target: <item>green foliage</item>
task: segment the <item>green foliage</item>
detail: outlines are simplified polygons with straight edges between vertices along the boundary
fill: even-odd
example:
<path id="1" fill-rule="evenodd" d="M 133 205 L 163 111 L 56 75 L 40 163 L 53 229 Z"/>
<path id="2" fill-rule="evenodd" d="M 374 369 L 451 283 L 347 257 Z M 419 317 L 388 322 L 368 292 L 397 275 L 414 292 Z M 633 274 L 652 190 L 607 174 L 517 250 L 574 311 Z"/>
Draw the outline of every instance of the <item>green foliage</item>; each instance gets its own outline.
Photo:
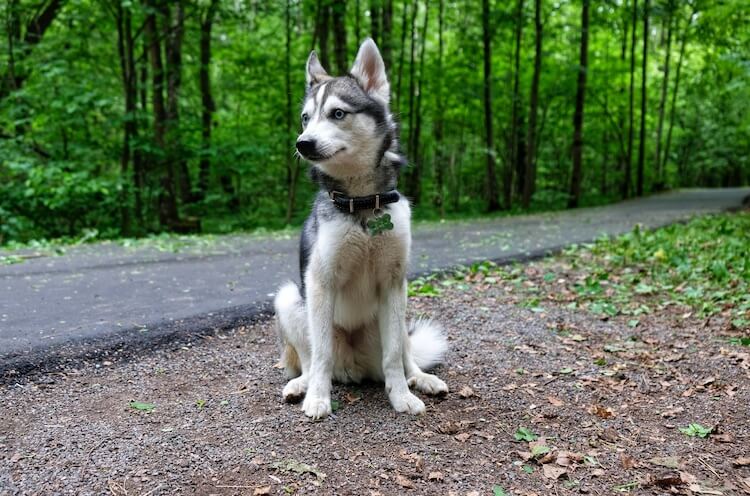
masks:
<path id="1" fill-rule="evenodd" d="M 84 232 L 96 232 L 96 238 L 142 236 L 179 228 L 160 219 L 159 200 L 164 196 L 163 161 L 177 166 L 176 184 L 184 163 L 191 189 L 177 201 L 181 219 L 200 219 L 201 232 L 216 233 L 262 228 L 277 229 L 302 223 L 315 188 L 305 176 L 307 164 L 299 164 L 300 177 L 293 192 L 295 207 L 287 220 L 288 168 L 296 169 L 292 146 L 299 129 L 297 112 L 305 90 L 304 63 L 314 41 L 320 52 L 320 36 L 315 33 L 320 2 L 305 0 L 290 3 L 289 69 L 286 60 L 285 2 L 219 2 L 211 38 L 212 60 L 209 69 L 214 106 L 209 147 L 202 143 L 199 32 L 209 2 L 187 0 L 177 119 L 167 121 L 169 147 L 157 144 L 154 121 L 152 70 L 144 54 L 144 21 L 151 11 L 138 2 L 71 0 L 64 2 L 38 44 L 26 42 L 27 25 L 40 10 L 40 2 L 20 0 L 0 5 L 0 245 L 55 238 L 80 239 Z M 750 170 L 750 24 L 744 0 L 718 2 L 655 2 L 651 15 L 646 155 L 646 191 L 682 186 L 722 186 L 747 184 Z M 402 45 L 402 13 L 411 21 L 413 2 L 395 0 L 392 17 L 391 107 L 401 122 L 402 144 L 421 121 L 420 148 L 405 151 L 421 170 L 421 200 L 415 207 L 416 219 L 462 218 L 485 214 L 486 179 L 482 89 L 481 10 L 474 0 L 445 1 L 442 62 L 439 58 L 437 2 L 416 1 L 418 27 L 429 9 L 426 37 L 415 36 L 415 51 L 425 50 L 424 65 L 410 61 L 410 38 Z M 630 32 L 628 2 L 603 2 L 592 13 L 584 129 L 583 205 L 598 205 L 619 198 L 624 169 L 630 59 L 621 57 L 621 44 Z M 568 198 L 573 105 L 578 67 L 580 2 L 543 2 L 544 42 L 537 121 L 536 190 L 529 208 L 533 211 L 565 208 Z M 519 94 L 512 93 L 514 3 L 491 1 L 493 93 L 495 148 L 500 183 L 510 176 L 514 199 L 505 213 L 517 213 L 519 181 L 509 151 L 512 102 L 519 101 L 521 134 L 526 137 L 534 53 L 533 2 L 524 2 Z M 135 45 L 137 103 L 134 111 L 126 111 L 123 78 L 118 50 L 118 7 L 131 16 Z M 669 15 L 674 19 L 665 128 L 660 144 L 665 164 L 663 175 L 657 172 L 654 160 Z M 373 13 L 368 2 L 346 2 L 347 60 L 352 62 L 359 41 L 353 33 L 353 25 L 368 26 Z M 145 183 L 137 189 L 133 160 L 122 166 L 124 124 L 135 124 L 129 151 L 144 157 Z M 718 263 L 708 269 L 713 279 L 731 281 L 731 267 Z M 198 187 L 201 159 L 211 161 L 206 192 Z M 679 89 L 674 80 L 684 38 L 685 46 Z M 408 91 L 422 96 L 419 120 Z M 669 153 L 665 153 L 666 127 L 674 123 Z M 587 297 L 597 290 L 594 280 L 580 289 Z M 141 212 L 136 211 L 136 194 L 142 195 Z M 438 123 L 442 123 L 443 139 L 435 138 Z M 169 23 L 159 12 L 159 30 Z M 287 133 L 286 120 L 290 114 L 293 125 Z M 287 93 L 291 94 L 292 109 L 287 109 Z"/>
<path id="2" fill-rule="evenodd" d="M 532 431 L 525 427 L 519 427 L 514 434 L 514 438 L 518 441 L 522 441 L 529 442 L 534 441 L 538 439 L 538 435 L 534 434 Z"/>
<path id="3" fill-rule="evenodd" d="M 697 437 L 706 438 L 711 434 L 712 430 L 711 428 L 707 428 L 699 424 L 695 423 L 691 423 L 688 427 L 683 428 L 679 428 L 680 432 L 688 436 L 693 437 Z"/>

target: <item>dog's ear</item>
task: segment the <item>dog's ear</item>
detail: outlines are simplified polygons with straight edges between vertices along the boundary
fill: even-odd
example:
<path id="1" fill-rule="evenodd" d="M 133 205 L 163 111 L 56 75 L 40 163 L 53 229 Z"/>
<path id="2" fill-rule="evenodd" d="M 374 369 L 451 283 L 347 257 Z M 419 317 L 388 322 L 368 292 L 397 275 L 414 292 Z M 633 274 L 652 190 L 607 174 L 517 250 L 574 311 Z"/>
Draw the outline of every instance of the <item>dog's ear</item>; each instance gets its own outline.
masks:
<path id="1" fill-rule="evenodd" d="M 371 38 L 367 38 L 360 47 L 353 66 L 351 70 L 351 75 L 354 76 L 367 93 L 380 100 L 387 105 L 390 98 L 390 89 L 383 59 L 375 43 Z"/>
<path id="2" fill-rule="evenodd" d="M 316 84 L 331 78 L 321 64 L 314 50 L 312 51 L 309 56 L 306 67 L 306 79 L 308 86 L 312 86 Z"/>

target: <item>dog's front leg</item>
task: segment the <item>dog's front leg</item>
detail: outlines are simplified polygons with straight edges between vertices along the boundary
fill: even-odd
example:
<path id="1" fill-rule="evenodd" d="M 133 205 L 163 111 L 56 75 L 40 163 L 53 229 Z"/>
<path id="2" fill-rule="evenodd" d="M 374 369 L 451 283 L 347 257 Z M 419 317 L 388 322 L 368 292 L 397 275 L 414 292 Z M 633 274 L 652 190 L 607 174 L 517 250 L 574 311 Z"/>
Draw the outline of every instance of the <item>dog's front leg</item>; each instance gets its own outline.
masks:
<path id="1" fill-rule="evenodd" d="M 382 361 L 386 390 L 392 405 L 396 411 L 414 414 L 422 414 L 425 410 L 425 404 L 409 390 L 405 375 L 403 357 L 404 349 L 408 335 L 406 325 L 406 306 L 407 296 L 405 279 L 383 292 L 379 306 L 378 319 L 383 352 Z"/>
<path id="2" fill-rule="evenodd" d="M 313 278 L 309 281 L 306 291 L 311 357 L 308 387 L 302 408 L 306 415 L 314 419 L 319 419 L 325 417 L 331 413 L 331 402 L 330 398 L 333 363 L 333 326 L 334 304 L 334 292 Z"/>

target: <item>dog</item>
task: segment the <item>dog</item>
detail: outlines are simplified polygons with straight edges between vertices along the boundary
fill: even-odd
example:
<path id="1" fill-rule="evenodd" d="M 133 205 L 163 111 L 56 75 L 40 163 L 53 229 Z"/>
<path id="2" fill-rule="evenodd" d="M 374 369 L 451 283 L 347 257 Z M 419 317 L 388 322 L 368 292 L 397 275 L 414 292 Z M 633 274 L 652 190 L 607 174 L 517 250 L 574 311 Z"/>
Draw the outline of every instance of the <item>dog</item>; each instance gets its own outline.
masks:
<path id="1" fill-rule="evenodd" d="M 295 143 L 299 155 L 311 163 L 311 176 L 320 188 L 303 228 L 300 244 L 301 288 L 291 281 L 281 286 L 274 299 L 277 327 L 282 348 L 281 362 L 290 380 L 283 389 L 283 398 L 290 402 L 304 398 L 302 409 L 309 418 L 322 419 L 331 413 L 331 380 L 343 383 L 358 383 L 364 380 L 383 381 L 391 404 L 396 411 L 422 415 L 425 410 L 424 402 L 410 391 L 410 386 L 431 396 L 448 393 L 448 386 L 435 375 L 424 372 L 441 362 L 447 350 L 447 341 L 440 326 L 430 320 L 418 319 L 406 325 L 407 287 L 406 273 L 411 243 L 409 201 L 395 189 L 399 171 L 407 163 L 399 151 L 396 123 L 389 110 L 390 89 L 383 60 L 373 39 L 366 39 L 360 47 L 350 74 L 334 78 L 325 71 L 314 52 L 310 54 L 306 67 L 307 88 L 301 115 L 303 130 Z"/>

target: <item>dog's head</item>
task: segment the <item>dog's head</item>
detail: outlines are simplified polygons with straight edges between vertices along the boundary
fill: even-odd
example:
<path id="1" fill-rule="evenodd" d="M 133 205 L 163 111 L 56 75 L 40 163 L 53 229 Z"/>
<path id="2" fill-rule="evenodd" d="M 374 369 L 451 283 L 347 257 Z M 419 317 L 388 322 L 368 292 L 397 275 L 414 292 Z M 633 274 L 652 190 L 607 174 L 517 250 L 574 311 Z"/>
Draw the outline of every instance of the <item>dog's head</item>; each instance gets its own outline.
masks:
<path id="1" fill-rule="evenodd" d="M 296 147 L 300 155 L 311 162 L 325 174 L 335 179 L 362 176 L 372 172 L 384 160 L 400 159 L 397 154 L 396 127 L 389 110 L 390 88 L 381 54 L 373 40 L 369 38 L 362 43 L 349 75 L 334 78 L 325 71 L 314 51 L 308 58 L 306 72 L 307 90 L 301 114 L 303 130 L 296 141 Z"/>

